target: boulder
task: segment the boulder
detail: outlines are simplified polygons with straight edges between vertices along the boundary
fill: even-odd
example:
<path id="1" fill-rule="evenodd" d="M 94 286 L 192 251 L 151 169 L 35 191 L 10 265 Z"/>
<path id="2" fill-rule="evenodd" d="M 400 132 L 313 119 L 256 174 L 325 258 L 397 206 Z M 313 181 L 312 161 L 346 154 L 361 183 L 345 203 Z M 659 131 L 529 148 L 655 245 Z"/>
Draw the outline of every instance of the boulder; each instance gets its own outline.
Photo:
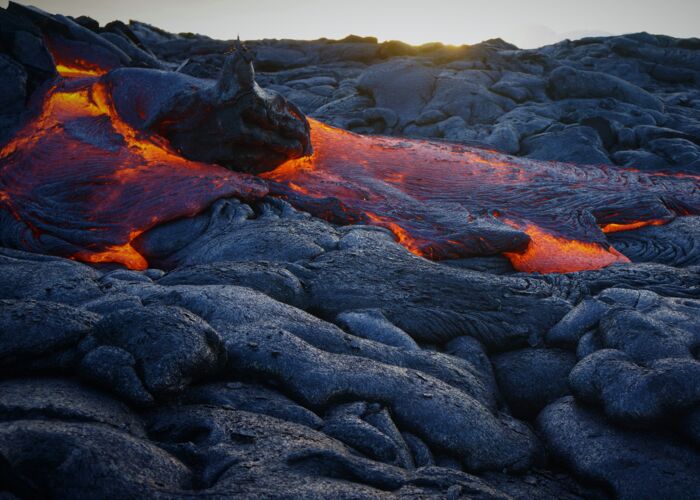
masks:
<path id="1" fill-rule="evenodd" d="M 391 109 L 398 115 L 400 125 L 404 125 L 418 116 L 427 102 L 431 97 L 435 79 L 435 72 L 430 68 L 405 59 L 394 59 L 388 62 L 372 66 L 362 73 L 358 81 L 358 88 L 368 93 L 373 97 L 376 106 Z"/>
<path id="2" fill-rule="evenodd" d="M 50 302 L 31 300 L 10 300 L 0 300 L 0 360 L 2 371 L 9 372 L 26 369 L 31 362 L 56 355 L 75 346 L 92 331 L 100 318 L 95 314 L 66 305 Z"/>
<path id="3" fill-rule="evenodd" d="M 700 467 L 700 453 L 671 436 L 652 431 L 643 432 L 618 428 L 612 425 L 599 413 L 578 404 L 569 396 L 550 404 L 540 413 L 537 422 L 547 446 L 555 459 L 559 460 L 580 477 L 603 484 L 615 498 L 626 499 L 647 498 L 651 495 L 655 497 L 686 499 L 694 498 L 700 486 L 700 477 L 696 474 Z"/>
<path id="4" fill-rule="evenodd" d="M 238 42 L 236 51 L 225 59 L 218 80 L 198 79 L 176 72 L 165 72 L 146 69 L 123 68 L 109 72 L 101 79 L 110 91 L 115 110 L 128 124 L 139 130 L 146 130 L 165 137 L 180 154 L 189 159 L 218 164 L 233 170 L 257 173 L 273 169 L 290 158 L 298 158 L 312 153 L 309 125 L 300 109 L 275 92 L 262 90 L 256 83 L 251 53 Z"/>
<path id="5" fill-rule="evenodd" d="M 605 98 L 609 97 L 645 108 L 661 112 L 665 109 L 661 100 L 644 90 L 620 78 L 608 74 L 589 71 L 578 70 L 568 66 L 561 66 L 552 71 L 549 77 L 548 88 L 553 98 L 558 99 L 583 98 Z"/>
<path id="6" fill-rule="evenodd" d="M 604 314 L 609 308 L 607 304 L 595 299 L 585 299 L 571 310 L 553 327 L 549 331 L 546 336 L 547 343 L 559 346 L 572 348 L 576 346 L 582 335 L 596 326 Z"/>
<path id="7" fill-rule="evenodd" d="M 381 311 L 376 309 L 366 309 L 368 310 L 347 311 L 340 314 L 336 317 L 335 322 L 354 335 L 379 342 L 384 344 L 402 348 L 408 350 L 420 350 L 418 344 L 405 332 L 388 321 Z"/>
<path id="8" fill-rule="evenodd" d="M 30 299 L 76 305 L 100 297 L 103 293 L 96 281 L 100 275 L 97 271 L 83 264 L 69 260 L 7 249 L 0 249 L 0 298 L 25 300 Z"/>
<path id="9" fill-rule="evenodd" d="M 601 349 L 581 360 L 570 374 L 570 382 L 574 395 L 583 402 L 602 404 L 605 415 L 617 422 L 632 426 L 653 426 L 663 418 L 675 415 L 700 403 L 700 362 L 693 359 L 660 359 L 642 366 L 634 362 L 629 355 L 614 349 Z"/>
<path id="10" fill-rule="evenodd" d="M 513 101 L 490 91 L 484 86 L 474 82 L 469 78 L 460 75 L 442 74 L 436 79 L 431 99 L 427 104 L 426 109 L 437 109 L 448 115 L 457 116 L 461 118 L 470 125 L 486 123 L 492 123 L 499 117 L 514 106 Z"/>
<path id="11" fill-rule="evenodd" d="M 522 144 L 522 152 L 529 158 L 541 160 L 553 160 L 573 163 L 597 165 L 606 165 L 611 163 L 605 151 L 601 140 L 598 134 L 594 129 L 584 126 L 571 126 L 555 131 L 542 133 L 526 138 Z"/>
<path id="12" fill-rule="evenodd" d="M 185 310 L 174 307 L 160 307 L 156 306 L 117 311 L 104 317 L 97 325 L 91 336 L 82 342 L 80 348 L 86 355 L 81 365 L 81 375 L 102 385 L 127 398 L 133 394 L 133 380 L 139 380 L 143 388 L 135 402 L 143 402 L 143 393 L 155 396 L 180 392 L 193 381 L 215 374 L 226 361 L 220 336 L 200 318 Z M 116 370 L 128 370 L 129 364 L 134 372 L 127 387 Z M 102 367 L 98 361 L 115 360 L 114 372 Z M 135 363 L 129 363 L 131 357 Z"/>
<path id="13" fill-rule="evenodd" d="M 526 73 L 506 71 L 498 81 L 490 87 L 491 91 L 509 98 L 518 103 L 520 103 L 531 100 L 539 100 L 545 97 L 545 90 L 546 82 L 540 77 Z"/>
<path id="14" fill-rule="evenodd" d="M 570 372 L 576 363 L 576 356 L 570 352 L 557 349 L 535 348 L 526 348 L 497 355 L 491 358 L 499 390 L 505 399 L 513 415 L 518 418 L 531 419 L 535 417 L 542 408 L 561 397 L 570 393 L 568 381 Z"/>

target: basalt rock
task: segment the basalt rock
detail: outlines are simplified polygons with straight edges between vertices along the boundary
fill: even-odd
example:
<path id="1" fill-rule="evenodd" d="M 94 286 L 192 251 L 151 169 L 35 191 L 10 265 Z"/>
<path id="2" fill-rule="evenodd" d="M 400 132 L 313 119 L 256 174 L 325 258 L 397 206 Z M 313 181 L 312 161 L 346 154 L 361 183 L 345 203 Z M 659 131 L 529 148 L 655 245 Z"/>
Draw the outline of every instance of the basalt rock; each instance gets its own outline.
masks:
<path id="1" fill-rule="evenodd" d="M 180 73 L 133 69 L 120 69 L 111 72 L 102 79 L 110 89 L 116 112 L 130 125 L 141 130 L 151 130 L 167 138 L 180 153 L 190 159 L 223 165 L 231 169 L 257 173 L 272 169 L 290 158 L 297 158 L 311 153 L 309 125 L 301 111 L 274 91 L 262 89 L 255 81 L 252 57 L 239 42 L 235 52 L 226 58 L 217 81 L 199 80 Z"/>
<path id="2" fill-rule="evenodd" d="M 334 325 L 327 323 L 304 312 L 273 300 L 251 290 L 234 286 L 209 285 L 197 287 L 191 286 L 147 287 L 133 291 L 141 295 L 146 304 L 165 304 L 184 308 L 200 316 L 219 332 L 230 355 L 244 358 L 237 362 L 229 357 L 229 368 L 241 371 L 249 362 L 254 363 L 248 351 L 256 353 L 265 345 L 269 345 L 272 353 L 271 359 L 261 365 L 252 365 L 266 373 L 276 373 L 276 366 L 286 364 L 286 358 L 281 355 L 286 350 L 282 344 L 276 349 L 273 344 L 291 342 L 296 355 L 304 359 L 310 358 L 317 351 L 368 359 L 378 363 L 416 370 L 427 376 L 433 377 L 471 396 L 487 407 L 494 408 L 493 388 L 483 381 L 468 362 L 436 352 L 424 351 L 409 351 L 347 334 Z M 340 362 L 346 358 L 330 356 L 328 363 L 346 365 Z M 315 387 L 311 384 L 306 390 L 324 393 L 328 387 Z M 293 374 L 295 364 L 284 368 Z M 252 337 L 248 343 L 244 342 L 244 336 Z M 364 390 L 358 386 L 352 390 Z M 346 380 L 349 385 L 353 380 Z"/>
<path id="3" fill-rule="evenodd" d="M 323 221 L 311 217 L 307 214 L 295 210 L 288 204 L 279 200 L 273 200 L 258 207 L 259 213 L 256 217 L 252 208 L 235 200 L 228 199 L 217 202 L 206 212 L 196 217 L 178 220 L 158 227 L 145 233 L 134 241 L 135 247 L 152 261 L 166 268 L 187 265 L 207 264 L 228 261 L 263 261 L 289 263 L 315 258 L 338 245 L 338 236 L 336 230 Z"/>
<path id="4" fill-rule="evenodd" d="M 374 461 L 350 452 L 346 446 L 318 431 L 270 417 L 238 411 L 193 405 L 181 407 L 176 411 L 167 407 L 151 413 L 149 431 L 164 446 L 187 461 L 195 460 L 200 472 L 198 480 L 206 495 L 237 496 L 264 496 L 273 491 L 284 491 L 284 495 L 297 498 L 318 498 L 356 496 L 383 498 L 406 495 L 446 495 L 450 490 L 481 498 L 505 498 L 502 494 L 474 476 L 433 467 L 411 471 Z"/>
<path id="5" fill-rule="evenodd" d="M 150 402 L 153 396 L 178 392 L 194 380 L 216 373 L 226 360 L 219 335 L 200 318 L 184 310 L 173 307 L 147 307 L 118 311 L 106 316 L 97 324 L 93 333 L 81 343 L 80 350 L 86 354 L 81 363 L 81 375 L 96 382 L 135 402 L 143 403 Z M 128 376 L 129 381 L 140 381 L 138 392 L 134 392 L 133 382 L 125 385 L 123 376 Z M 110 360 L 114 360 L 115 366 L 109 366 Z"/>
<path id="6" fill-rule="evenodd" d="M 527 348 L 496 355 L 493 359 L 494 370 L 498 386 L 508 404 L 511 411 L 516 417 L 528 419 L 534 418 L 546 405 L 569 393 L 568 377 L 570 372 L 576 363 L 576 358 L 574 354 L 566 351 L 554 349 L 539 349 Z"/>
<path id="7" fill-rule="evenodd" d="M 306 302 L 305 291 L 301 282 L 297 277 L 280 264 L 264 261 L 247 261 L 241 262 L 229 261 L 214 263 L 179 267 L 158 280 L 158 284 L 167 286 L 176 285 L 234 285 L 248 287 L 263 293 L 274 299 L 303 309 Z"/>
<path id="8" fill-rule="evenodd" d="M 90 422 L 104 424 L 141 438 L 147 436 L 141 420 L 125 404 L 89 387 L 69 379 L 36 377 L 36 378 L 7 379 L 0 382 L 0 420 L 4 422 L 19 420 L 44 420 L 53 419 L 78 423 Z"/>
<path id="9" fill-rule="evenodd" d="M 542 336 L 572 307 L 566 297 L 559 294 L 559 290 L 541 280 L 533 280 L 527 277 L 502 277 L 444 266 L 417 257 L 395 243 L 386 233 L 358 227 L 347 231 L 339 244 L 340 250 L 326 253 L 307 265 L 312 273 L 306 280 L 309 286 L 310 306 L 325 316 L 332 317 L 343 311 L 371 308 L 380 308 L 387 319 L 419 341 L 433 343 L 443 343 L 461 335 L 475 336 L 490 349 L 497 350 L 510 349 L 540 342 Z"/>
<path id="10" fill-rule="evenodd" d="M 74 347 L 86 336 L 92 332 L 99 318 L 97 315 L 67 305 L 44 301 L 7 299 L 0 301 L 0 360 L 3 372 L 12 372 L 29 368 L 33 362 L 43 360 L 50 364 L 61 364 L 60 359 L 51 360 L 52 356 Z M 71 354 L 66 353 L 69 359 Z"/>
<path id="11" fill-rule="evenodd" d="M 232 382 L 215 382 L 206 384 L 191 386 L 176 398 L 177 404 L 198 405 L 207 405 L 265 415 L 286 421 L 317 429 L 323 425 L 323 420 L 312 411 L 296 403 L 279 392 L 262 384 L 256 383 Z"/>
<path id="12" fill-rule="evenodd" d="M 0 227 L 1 245 L 89 260 L 95 265 L 1 248 L 0 254 L 0 496 L 31 497 L 228 498 L 232 496 L 517 498 L 646 497 L 691 498 L 698 489 L 700 429 L 698 309 L 700 275 L 696 199 L 700 151 L 698 42 L 645 34 L 591 38 L 523 52 L 499 39 L 470 47 L 413 46 L 356 37 L 339 40 L 247 42 L 247 47 L 194 34 L 172 34 L 139 22 L 99 24 L 12 4 L 0 13 L 0 133 L 21 130 L 19 148 L 3 146 Z M 315 197 L 304 193 L 310 184 L 281 184 L 186 159 L 182 155 L 240 170 L 261 171 L 310 152 L 307 123 L 299 109 L 328 123 L 366 134 L 408 135 L 463 143 L 431 142 L 429 148 L 467 152 L 475 143 L 516 155 L 585 163 L 614 163 L 646 172 L 546 163 L 555 180 L 538 198 L 543 176 L 513 192 L 513 183 L 546 164 L 488 153 L 471 158 L 476 163 L 517 165 L 495 184 L 474 183 L 458 192 L 445 164 L 437 162 L 440 206 L 410 186 L 423 185 L 435 162 L 426 160 L 411 179 L 386 174 L 361 180 L 356 203 L 342 200 L 350 169 L 367 171 L 370 147 L 347 147 L 348 162 L 313 163 L 339 176 L 323 182 Z M 564 234 L 572 224 L 633 261 L 597 270 L 560 274 L 518 274 L 502 252 L 524 252 L 534 239 L 495 216 L 493 199 L 506 206 L 508 197 L 540 210 L 541 223 Z M 400 230 L 356 225 L 341 227 L 299 211 L 300 207 L 337 224 L 369 223 L 367 182 L 386 197 L 391 215 L 405 205 L 454 229 L 479 254 L 437 264 L 399 245 Z M 382 159 L 421 155 L 424 142 L 359 137 L 309 121 L 333 141 L 382 146 Z M 59 112 L 25 130 L 23 120 L 42 115 L 42 100 Z M 125 253 L 136 258 L 129 271 L 104 261 Z M 460 212 L 454 204 L 479 199 L 485 211 Z M 302 160 L 288 164 L 303 173 L 310 163 Z M 555 196 L 565 183 L 571 200 Z M 253 74 L 251 55 L 265 72 Z M 317 147 L 315 160 L 332 149 Z M 37 146 L 27 153 L 21 140 Z"/>
<path id="13" fill-rule="evenodd" d="M 623 425 L 651 427 L 665 421 L 672 421 L 685 411 L 690 410 L 700 402 L 700 387 L 697 383 L 700 364 L 695 358 L 700 344 L 700 325 L 697 319 L 697 311 L 700 306 L 698 300 L 664 298 L 648 291 L 610 289 L 598 295 L 598 299 L 610 308 L 601 317 L 597 328 L 582 337 L 579 343 L 579 353 L 585 356 L 570 373 L 569 380 L 573 392 L 580 400 L 601 405 L 605 414 Z"/>
<path id="14" fill-rule="evenodd" d="M 700 466 L 700 453 L 686 444 L 662 433 L 637 431 L 620 429 L 608 423 L 600 413 L 580 405 L 569 396 L 546 407 L 538 417 L 538 425 L 551 452 L 578 475 L 603 484 L 610 493 L 619 499 L 633 499 L 647 497 L 651 493 L 663 497 L 687 499 L 693 498 L 700 485 L 700 480 L 696 472 Z"/>
<path id="15" fill-rule="evenodd" d="M 584 401 L 602 404 L 606 415 L 615 420 L 630 425 L 649 425 L 659 421 L 663 418 L 677 414 L 700 403 L 700 363 L 690 359 L 662 359 L 642 365 L 635 363 L 628 354 L 612 349 L 602 349 L 586 357 L 576 365 L 570 376 L 571 386 L 577 398 Z"/>
<path id="16" fill-rule="evenodd" d="M 0 254 L 0 297 L 7 299 L 31 299 L 69 304 L 76 304 L 100 297 L 103 293 L 96 281 L 99 276 L 98 272 L 84 265 L 69 260 L 56 258 L 8 249 L 1 249 Z"/>
<path id="17" fill-rule="evenodd" d="M 153 443 L 116 429 L 110 425 L 88 422 L 69 422 L 35 419 L 4 422 L 0 424 L 0 454 L 3 464 L 3 486 L 22 497 L 52 496 L 81 499 L 98 497 L 109 498 L 172 496 L 178 492 L 191 488 L 191 472 L 184 464 Z"/>
<path id="18" fill-rule="evenodd" d="M 700 265 L 700 246 L 698 242 L 700 238 L 700 217 L 681 217 L 665 225 L 659 226 L 651 226 L 634 231 L 621 232 L 610 235 L 609 239 L 613 245 L 627 256 L 634 262 L 654 262 L 678 267 L 695 266 Z"/>

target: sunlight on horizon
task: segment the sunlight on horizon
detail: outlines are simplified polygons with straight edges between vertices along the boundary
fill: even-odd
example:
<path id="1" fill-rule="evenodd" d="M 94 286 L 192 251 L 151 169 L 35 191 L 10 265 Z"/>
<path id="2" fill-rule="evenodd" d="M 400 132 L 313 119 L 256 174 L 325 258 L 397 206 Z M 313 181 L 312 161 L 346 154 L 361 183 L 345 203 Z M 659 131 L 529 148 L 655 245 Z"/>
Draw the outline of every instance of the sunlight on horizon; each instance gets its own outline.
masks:
<path id="1" fill-rule="evenodd" d="M 477 43 L 486 39 L 499 37 L 523 48 L 532 48 L 570 38 L 597 35 L 608 35 L 644 31 L 682 37 L 700 36 L 700 28 L 696 21 L 700 16 L 700 2 L 692 0 L 669 0 L 651 5 L 634 0 L 546 1 L 495 0 L 489 3 L 470 0 L 434 0 L 430 2 L 411 0 L 368 0 L 342 1 L 304 0 L 292 2 L 285 0 L 230 1 L 220 0 L 189 1 L 141 0 L 104 1 L 84 0 L 34 0 L 20 3 L 35 5 L 50 12 L 71 15 L 89 15 L 103 24 L 116 19 L 126 21 L 133 19 L 149 23 L 172 32 L 195 32 L 222 39 L 230 39 L 240 35 L 243 40 L 271 38 L 314 39 L 323 37 L 338 39 L 348 35 L 375 36 L 380 40 L 399 40 L 414 44 L 437 41 L 456 45 Z"/>

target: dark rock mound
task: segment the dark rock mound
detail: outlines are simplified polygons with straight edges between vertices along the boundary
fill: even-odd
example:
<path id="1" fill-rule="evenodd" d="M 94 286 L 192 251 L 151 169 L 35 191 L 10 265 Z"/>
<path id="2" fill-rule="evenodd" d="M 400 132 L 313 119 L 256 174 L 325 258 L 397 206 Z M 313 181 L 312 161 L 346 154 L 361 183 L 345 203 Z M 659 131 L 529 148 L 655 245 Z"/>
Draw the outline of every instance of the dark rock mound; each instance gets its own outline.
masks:
<path id="1" fill-rule="evenodd" d="M 492 358 L 494 370 L 499 389 L 507 402 L 513 415 L 519 418 L 531 419 L 535 417 L 544 406 L 569 393 L 568 381 L 569 373 L 576 363 L 576 358 L 574 354 L 563 350 L 539 348 L 539 349 L 528 348 L 500 354 Z"/>
<path id="2" fill-rule="evenodd" d="M 81 375 L 110 389 L 128 400 L 141 403 L 151 402 L 154 396 L 182 391 L 191 381 L 216 373 L 226 360 L 220 335 L 200 318 L 183 309 L 172 307 L 147 307 L 117 311 L 106 316 L 97 325 L 92 335 L 81 343 L 80 348 L 85 354 L 81 362 L 80 371 Z"/>
<path id="3" fill-rule="evenodd" d="M 21 497 L 43 497 L 48 496 L 81 499 L 96 498 L 149 498 L 174 495 L 191 487 L 191 473 L 186 466 L 154 444 L 103 424 L 82 422 L 74 423 L 45 420 L 19 420 L 0 424 L 0 455 L 3 465 L 3 483 L 7 489 Z"/>
<path id="4" fill-rule="evenodd" d="M 61 365 L 60 359 L 64 355 L 69 359 L 73 358 L 68 351 L 75 346 L 85 337 L 92 332 L 99 319 L 97 315 L 67 305 L 49 302 L 30 300 L 11 300 L 0 300 L 0 361 L 3 372 L 23 371 L 35 364 L 39 366 L 56 364 Z"/>
<path id="5" fill-rule="evenodd" d="M 579 476 L 605 485 L 616 498 L 629 499 L 656 497 L 690 499 L 695 497 L 700 486 L 700 478 L 697 473 L 700 468 L 700 453 L 669 436 L 653 432 L 641 432 L 616 428 L 607 422 L 599 413 L 576 404 L 570 396 L 552 404 L 544 409 L 538 418 L 538 425 L 548 447 L 555 457 L 564 463 Z"/>

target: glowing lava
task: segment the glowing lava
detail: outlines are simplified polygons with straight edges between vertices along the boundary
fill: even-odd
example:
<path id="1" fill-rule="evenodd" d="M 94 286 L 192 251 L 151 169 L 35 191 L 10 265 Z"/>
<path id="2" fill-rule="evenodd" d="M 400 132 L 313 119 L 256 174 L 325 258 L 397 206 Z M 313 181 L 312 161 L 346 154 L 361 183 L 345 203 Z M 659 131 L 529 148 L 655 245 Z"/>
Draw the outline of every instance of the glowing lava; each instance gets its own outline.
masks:
<path id="1" fill-rule="evenodd" d="M 552 235 L 533 225 L 527 225 L 522 229 L 532 238 L 526 250 L 520 253 L 512 252 L 504 253 L 516 269 L 524 272 L 561 273 L 602 268 L 614 263 L 629 263 L 629 259 L 610 246 L 606 248 L 602 245 L 595 243 L 589 243 L 576 240 L 568 240 Z"/>
<path id="2" fill-rule="evenodd" d="M 367 223 L 391 229 L 400 243 L 414 253 L 433 259 L 505 254 L 517 270 L 531 272 L 563 272 L 592 269 L 628 260 L 608 244 L 605 233 L 665 223 L 677 216 L 700 213 L 700 178 L 690 175 L 649 174 L 610 167 L 580 166 L 510 157 L 492 151 L 443 142 L 357 135 L 310 120 L 314 156 L 289 161 L 262 176 L 263 180 L 215 166 L 183 159 L 163 138 L 131 128 L 113 109 L 110 87 L 97 77 L 110 68 L 93 59 L 80 59 L 80 51 L 69 46 L 63 48 L 75 56 L 57 59 L 60 78 L 34 98 L 35 114 L 0 152 L 0 209 L 0 243 L 39 252 L 63 255 L 89 262 L 117 262 L 134 269 L 144 269 L 148 262 L 131 244 L 136 237 L 159 223 L 199 213 L 218 198 L 233 196 L 248 202 L 269 193 L 286 198 L 296 207 L 338 224 Z"/>
<path id="3" fill-rule="evenodd" d="M 285 197 L 295 206 L 336 223 L 369 223 L 390 229 L 404 246 L 416 254 L 437 259 L 504 253 L 518 270 L 529 272 L 566 272 L 598 268 L 629 260 L 609 245 L 604 233 L 666 223 L 676 216 L 700 212 L 700 178 L 690 175 L 649 174 L 610 167 L 581 166 L 511 157 L 487 150 L 448 143 L 397 138 L 361 136 L 311 120 L 313 157 L 290 161 L 261 176 L 271 181 L 270 193 Z M 530 238 L 523 246 L 524 233 Z"/>
<path id="4" fill-rule="evenodd" d="M 644 227 L 651 226 L 656 226 L 665 224 L 668 221 L 657 219 L 645 221 L 639 221 L 628 223 L 613 223 L 602 225 L 601 230 L 605 233 L 612 233 L 637 229 Z"/>
<path id="5" fill-rule="evenodd" d="M 0 152 L 0 205 L 12 215 L 16 222 L 5 219 L 2 240 L 29 250 L 57 254 L 89 262 L 117 262 L 133 269 L 147 268 L 147 260 L 130 245 L 133 239 L 143 232 L 162 222 L 199 213 L 218 198 L 233 196 L 249 200 L 258 199 L 267 192 L 264 182 L 249 175 L 233 172 L 217 166 L 186 160 L 170 149 L 164 139 L 132 129 L 117 116 L 111 105 L 109 90 L 98 79 L 89 77 L 80 68 L 63 73 L 81 78 L 58 79 L 41 97 L 36 114 Z"/>

